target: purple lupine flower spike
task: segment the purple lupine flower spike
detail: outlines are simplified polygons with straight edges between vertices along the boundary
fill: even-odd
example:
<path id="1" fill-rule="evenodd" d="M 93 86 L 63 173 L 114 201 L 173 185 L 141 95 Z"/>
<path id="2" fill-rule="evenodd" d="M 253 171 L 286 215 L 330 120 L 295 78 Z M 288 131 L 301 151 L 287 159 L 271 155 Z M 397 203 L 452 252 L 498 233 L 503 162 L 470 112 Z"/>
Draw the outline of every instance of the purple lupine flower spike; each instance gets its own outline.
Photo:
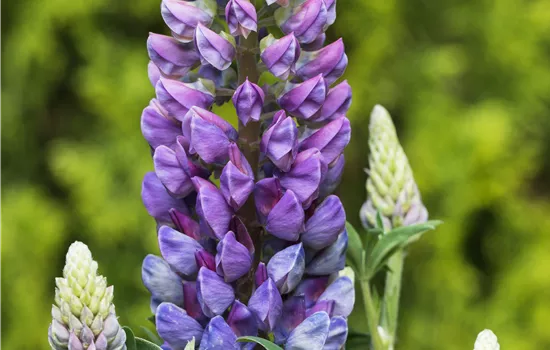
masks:
<path id="1" fill-rule="evenodd" d="M 247 80 L 237 88 L 232 98 L 233 103 L 240 121 L 246 126 L 250 120 L 259 121 L 265 97 L 265 94 L 259 86 Z"/>
<path id="2" fill-rule="evenodd" d="M 275 39 L 273 35 L 269 35 L 263 39 L 260 44 L 261 54 L 261 59 L 271 73 L 277 77 L 284 80 L 288 79 L 289 75 L 295 73 L 295 65 L 301 54 L 300 45 L 293 33 L 291 33 L 279 39 Z"/>
<path id="3" fill-rule="evenodd" d="M 157 330 L 163 341 L 162 349 L 177 350 L 193 347 L 206 350 L 252 350 L 256 344 L 235 342 L 239 336 L 273 336 L 276 343 L 287 350 L 344 348 L 347 335 L 347 320 L 354 303 L 353 283 L 348 277 L 338 277 L 344 265 L 348 238 L 345 226 L 346 216 L 340 199 L 332 193 L 340 182 L 344 168 L 344 150 L 351 138 L 350 121 L 345 117 L 353 99 L 347 80 L 335 85 L 346 69 L 347 60 L 342 39 L 325 46 L 326 30 L 336 18 L 336 0 L 266 0 L 260 21 L 256 12 L 257 0 L 162 0 L 161 13 L 172 35 L 150 34 L 146 44 L 149 56 L 148 75 L 157 95 L 142 112 L 141 130 L 150 147 L 155 171 L 144 176 L 142 198 L 148 213 L 156 219 L 161 257 L 148 255 L 143 262 L 142 279 L 151 294 L 151 309 L 156 314 Z M 231 100 L 238 119 L 237 128 L 217 114 Z M 408 213 L 399 213 L 405 222 L 422 220 L 426 213 L 413 202 Z M 96 336 L 92 347 L 101 348 L 109 337 Z M 80 339 L 95 338 L 84 328 Z M 71 333 L 60 334 L 64 342 L 70 343 Z M 281 30 L 271 30 L 272 18 Z M 229 28 L 230 36 L 220 28 Z"/>
<path id="4" fill-rule="evenodd" d="M 275 19 L 282 31 L 286 34 L 293 32 L 297 39 L 302 43 L 310 43 L 316 39 L 316 37 L 324 31 L 327 20 L 327 9 L 324 0 L 307 0 L 295 7 L 290 6 L 285 8 L 281 8 L 275 11 Z"/>
<path id="5" fill-rule="evenodd" d="M 287 82 L 284 90 L 278 98 L 278 104 L 290 114 L 298 118 L 307 120 L 315 115 L 321 108 L 326 98 L 326 86 L 322 75 L 320 74 L 301 83 L 296 84 Z"/>
<path id="6" fill-rule="evenodd" d="M 257 31 L 257 16 L 255 6 L 248 0 L 229 0 L 225 9 L 225 17 L 229 27 L 230 33 L 234 36 L 242 35 L 246 39 L 251 31 Z"/>
<path id="7" fill-rule="evenodd" d="M 295 159 L 298 148 L 298 129 L 293 119 L 289 117 L 286 117 L 284 111 L 280 111 L 275 114 L 271 126 L 267 129 L 262 138 L 260 146 L 262 151 L 280 170 L 285 172 L 289 171 Z"/>
<path id="8" fill-rule="evenodd" d="M 326 84 L 330 85 L 342 76 L 347 66 L 348 61 L 343 42 L 342 38 L 316 51 L 309 52 L 303 51 L 300 57 L 296 64 L 296 75 L 304 79 L 308 79 L 316 76 L 320 74 L 324 77 Z"/>
<path id="9" fill-rule="evenodd" d="M 199 23 L 197 26 L 195 34 L 195 45 L 200 55 L 201 61 L 204 64 L 209 64 L 218 69 L 219 70 L 225 70 L 229 67 L 236 54 L 235 41 L 233 37 L 226 34 L 227 33 L 222 32 L 218 34 Z"/>
<path id="10" fill-rule="evenodd" d="M 215 1 L 211 0 L 203 0 L 194 2 L 175 0 L 162 0 L 161 11 L 162 17 L 177 39 L 183 42 L 190 42 L 193 40 L 195 28 L 200 24 L 207 26 L 210 26 L 216 14 L 217 5 Z"/>
<path id="11" fill-rule="evenodd" d="M 159 69 L 165 76 L 177 77 L 181 77 L 198 65 L 200 58 L 192 43 L 184 44 L 173 38 L 168 36 L 152 33 L 150 33 L 147 43 L 147 47 L 150 59 Z"/>

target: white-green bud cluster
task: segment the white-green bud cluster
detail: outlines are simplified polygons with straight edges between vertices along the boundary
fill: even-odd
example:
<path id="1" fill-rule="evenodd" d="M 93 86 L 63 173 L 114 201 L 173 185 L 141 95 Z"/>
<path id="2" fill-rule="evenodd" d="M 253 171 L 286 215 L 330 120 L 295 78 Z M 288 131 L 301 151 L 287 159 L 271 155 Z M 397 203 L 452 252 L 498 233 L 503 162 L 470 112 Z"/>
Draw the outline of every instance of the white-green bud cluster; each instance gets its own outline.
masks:
<path id="1" fill-rule="evenodd" d="M 405 226 L 426 221 L 428 214 L 423 204 L 406 155 L 398 139 L 395 127 L 387 110 L 380 105 L 376 105 L 371 114 L 369 128 L 369 168 L 367 172 L 369 176 L 366 185 L 368 198 L 361 210 L 361 217 L 365 226 L 374 227 L 376 223 L 376 213 L 380 211 L 386 229 L 391 229 L 392 227 Z"/>
<path id="2" fill-rule="evenodd" d="M 497 337 L 490 329 L 486 329 L 481 332 L 478 335 L 474 345 L 474 350 L 500 350 L 500 346 Z"/>
<path id="3" fill-rule="evenodd" d="M 63 350 L 67 349 L 74 350 L 113 350 L 126 349 L 125 342 L 126 336 L 117 319 L 113 299 L 113 286 L 108 287 L 106 278 L 97 274 L 98 264 L 93 260 L 91 252 L 86 245 L 80 242 L 74 242 L 69 248 L 66 257 L 66 261 L 62 278 L 56 278 L 55 303 L 52 307 L 52 315 L 53 319 L 48 332 L 50 347 L 55 350 Z"/>

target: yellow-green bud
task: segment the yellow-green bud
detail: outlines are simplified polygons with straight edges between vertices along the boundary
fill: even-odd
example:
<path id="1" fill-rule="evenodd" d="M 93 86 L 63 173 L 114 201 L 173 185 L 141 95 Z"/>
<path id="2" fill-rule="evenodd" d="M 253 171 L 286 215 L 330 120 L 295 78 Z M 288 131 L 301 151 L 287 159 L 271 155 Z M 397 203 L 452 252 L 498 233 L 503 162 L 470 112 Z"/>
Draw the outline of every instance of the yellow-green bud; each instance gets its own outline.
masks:
<path id="1" fill-rule="evenodd" d="M 486 329 L 481 332 L 478 335 L 474 345 L 474 350 L 500 350 L 500 346 L 497 337 L 490 329 Z"/>
<path id="2" fill-rule="evenodd" d="M 52 307 L 52 322 L 49 329 L 48 335 L 51 348 L 55 350 L 77 349 L 110 350 L 126 349 L 125 342 L 125 334 L 117 320 L 113 303 L 113 286 L 107 287 L 106 278 L 97 274 L 98 264 L 93 260 L 91 252 L 86 245 L 80 242 L 75 242 L 69 247 L 62 278 L 56 278 L 55 303 Z"/>
<path id="3" fill-rule="evenodd" d="M 428 214 L 423 204 L 406 155 L 398 139 L 395 127 L 387 110 L 380 105 L 376 105 L 371 114 L 369 128 L 369 168 L 367 172 L 369 176 L 366 184 L 367 192 L 367 201 L 363 206 L 360 214 L 365 226 L 370 227 L 376 226 L 376 217 L 377 211 L 381 213 L 385 229 L 414 224 L 426 221 Z"/>

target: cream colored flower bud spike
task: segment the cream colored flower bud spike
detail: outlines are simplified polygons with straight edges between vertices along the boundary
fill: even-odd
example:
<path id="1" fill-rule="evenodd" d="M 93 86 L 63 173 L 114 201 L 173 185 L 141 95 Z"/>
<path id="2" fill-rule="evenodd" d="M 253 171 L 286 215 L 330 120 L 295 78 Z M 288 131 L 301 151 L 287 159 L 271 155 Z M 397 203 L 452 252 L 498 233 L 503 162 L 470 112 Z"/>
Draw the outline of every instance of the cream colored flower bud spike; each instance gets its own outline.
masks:
<path id="1" fill-rule="evenodd" d="M 498 342 L 497 336 L 489 329 L 485 329 L 479 333 L 475 342 L 474 346 L 474 350 L 500 350 L 500 346 Z"/>

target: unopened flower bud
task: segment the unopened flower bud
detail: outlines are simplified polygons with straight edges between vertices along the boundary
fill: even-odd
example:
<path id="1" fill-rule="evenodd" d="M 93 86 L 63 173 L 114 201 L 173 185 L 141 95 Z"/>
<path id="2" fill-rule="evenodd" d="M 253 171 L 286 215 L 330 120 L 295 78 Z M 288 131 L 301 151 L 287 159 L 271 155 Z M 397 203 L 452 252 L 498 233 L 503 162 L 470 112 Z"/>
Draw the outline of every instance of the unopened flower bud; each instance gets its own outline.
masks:
<path id="1" fill-rule="evenodd" d="M 474 350 L 500 350 L 500 346 L 497 337 L 490 329 L 486 329 L 481 332 L 478 335 L 474 345 Z"/>
<path id="2" fill-rule="evenodd" d="M 257 31 L 257 16 L 255 6 L 248 0 L 229 0 L 229 1 L 225 9 L 225 17 L 229 27 L 230 33 L 234 36 L 242 35 L 246 39 L 251 31 Z"/>

